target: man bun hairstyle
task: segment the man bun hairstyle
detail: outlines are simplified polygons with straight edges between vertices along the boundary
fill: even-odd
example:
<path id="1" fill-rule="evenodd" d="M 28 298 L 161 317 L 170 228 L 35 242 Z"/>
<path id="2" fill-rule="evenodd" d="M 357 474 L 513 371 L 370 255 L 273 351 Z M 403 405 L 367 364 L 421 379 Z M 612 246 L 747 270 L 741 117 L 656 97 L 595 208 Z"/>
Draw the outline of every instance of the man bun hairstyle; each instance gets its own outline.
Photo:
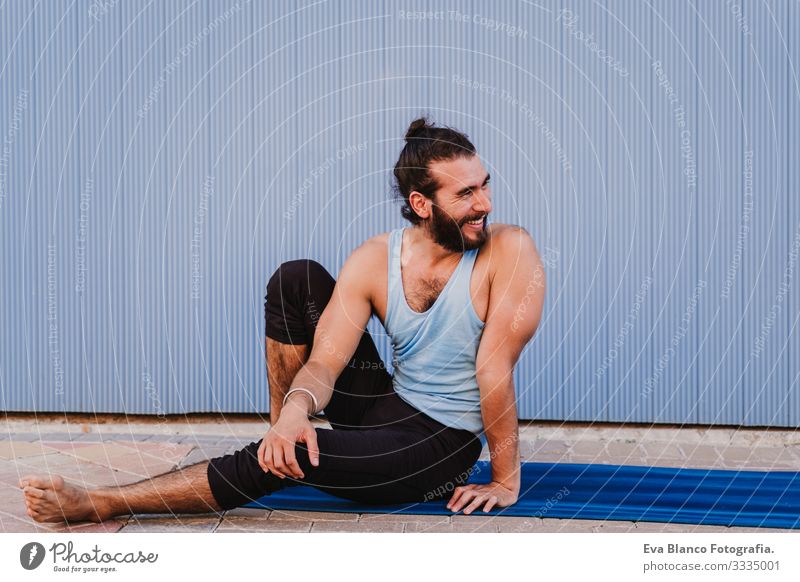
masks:
<path id="1" fill-rule="evenodd" d="M 409 205 L 410 192 L 417 191 L 432 200 L 440 185 L 430 173 L 429 167 L 432 162 L 454 159 L 460 157 L 470 157 L 476 154 L 476 150 L 466 134 L 447 126 L 436 126 L 424 116 L 411 122 L 405 134 L 405 144 L 393 171 L 394 179 L 393 189 L 396 195 L 403 203 L 401 210 L 402 216 L 416 226 L 422 220 Z"/>

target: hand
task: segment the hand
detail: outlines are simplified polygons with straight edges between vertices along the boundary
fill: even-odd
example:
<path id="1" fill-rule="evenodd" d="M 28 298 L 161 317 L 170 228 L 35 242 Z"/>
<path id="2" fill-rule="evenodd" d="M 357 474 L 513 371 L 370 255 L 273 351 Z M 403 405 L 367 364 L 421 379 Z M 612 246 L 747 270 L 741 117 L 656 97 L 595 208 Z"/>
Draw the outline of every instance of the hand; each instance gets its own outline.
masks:
<path id="1" fill-rule="evenodd" d="M 486 502 L 483 512 L 489 512 L 494 506 L 503 507 L 514 504 L 518 499 L 518 491 L 512 490 L 497 482 L 493 482 L 486 484 L 472 484 L 456 487 L 453 495 L 451 499 L 447 504 L 447 508 L 455 512 L 460 511 L 468 502 L 472 501 L 464 510 L 464 514 L 469 514 Z"/>
<path id="2" fill-rule="evenodd" d="M 310 461 L 313 466 L 319 466 L 319 454 L 316 431 L 308 418 L 306 410 L 289 400 L 281 412 L 278 422 L 267 432 L 258 449 L 258 461 L 261 468 L 266 472 L 271 472 L 282 479 L 288 476 L 302 479 L 304 475 L 297 461 L 295 453 L 295 443 L 304 442 L 308 451 Z"/>

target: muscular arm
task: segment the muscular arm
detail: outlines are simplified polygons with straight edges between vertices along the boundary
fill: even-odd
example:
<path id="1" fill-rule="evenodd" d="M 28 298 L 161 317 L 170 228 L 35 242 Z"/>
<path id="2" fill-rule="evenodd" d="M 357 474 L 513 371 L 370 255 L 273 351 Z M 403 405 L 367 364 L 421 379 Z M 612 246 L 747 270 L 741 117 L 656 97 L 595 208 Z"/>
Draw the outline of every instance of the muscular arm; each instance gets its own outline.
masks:
<path id="1" fill-rule="evenodd" d="M 520 468 L 517 412 L 513 378 L 513 370 L 524 347 L 534 334 L 540 322 L 545 292 L 545 277 L 543 267 L 532 238 L 523 228 L 513 227 L 499 234 L 498 245 L 492 251 L 492 260 L 496 265 L 490 289 L 489 309 L 477 356 L 476 371 L 481 398 L 481 411 L 490 453 L 493 480 L 518 494 L 520 485 Z"/>
<path id="2" fill-rule="evenodd" d="M 363 334 L 372 312 L 370 290 L 370 280 L 376 263 L 375 242 L 368 241 L 352 253 L 341 270 L 330 300 L 317 323 L 312 350 L 306 363 L 297 373 L 289 389 L 301 387 L 312 391 L 317 398 L 320 411 L 330 401 L 336 380 L 352 357 Z"/>
<path id="3" fill-rule="evenodd" d="M 357 348 L 372 311 L 370 275 L 380 268 L 376 263 L 376 243 L 370 240 L 354 251 L 341 270 L 331 298 L 317 323 L 312 350 L 307 362 L 296 374 L 287 394 L 294 388 L 303 388 L 313 393 L 317 401 L 317 411 L 324 409 L 331 398 L 335 382 Z M 296 443 L 305 442 L 310 463 L 315 466 L 319 466 L 319 454 L 316 432 L 307 415 L 312 409 L 311 399 L 305 391 L 296 391 L 287 401 L 278 421 L 269 430 L 259 445 L 257 456 L 260 467 L 266 472 L 271 472 L 281 478 L 304 478 L 303 472 L 297 461 L 295 450 Z"/>

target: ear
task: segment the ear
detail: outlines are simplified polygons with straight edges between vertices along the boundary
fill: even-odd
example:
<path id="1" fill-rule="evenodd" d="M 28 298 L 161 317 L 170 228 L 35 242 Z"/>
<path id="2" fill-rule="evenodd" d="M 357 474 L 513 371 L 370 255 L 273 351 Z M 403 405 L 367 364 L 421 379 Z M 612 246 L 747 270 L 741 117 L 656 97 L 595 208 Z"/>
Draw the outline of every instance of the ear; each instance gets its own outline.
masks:
<path id="1" fill-rule="evenodd" d="M 431 216 L 433 201 L 418 191 L 412 191 L 409 197 L 409 205 L 418 216 L 423 219 L 427 219 Z"/>

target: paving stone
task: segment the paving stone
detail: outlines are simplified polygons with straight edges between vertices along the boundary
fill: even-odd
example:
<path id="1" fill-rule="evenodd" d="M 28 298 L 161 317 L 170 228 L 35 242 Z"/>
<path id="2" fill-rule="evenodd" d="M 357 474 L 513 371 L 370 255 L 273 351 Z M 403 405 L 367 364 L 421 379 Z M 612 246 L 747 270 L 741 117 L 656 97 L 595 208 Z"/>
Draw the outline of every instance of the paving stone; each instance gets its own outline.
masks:
<path id="1" fill-rule="evenodd" d="M 724 462 L 713 468 L 720 469 L 739 471 L 779 472 L 797 472 L 797 469 L 788 466 L 772 464 L 773 463 L 762 463 L 755 461 L 751 462 L 741 462 L 737 463 L 733 462 Z"/>
<path id="2" fill-rule="evenodd" d="M 517 524 L 497 525 L 500 533 L 549 533 L 545 531 L 543 526 L 534 527 L 531 523 L 521 523 Z"/>
<path id="3" fill-rule="evenodd" d="M 338 522 L 345 521 L 358 521 L 359 517 L 359 513 L 329 512 L 306 511 L 288 510 L 271 510 L 269 517 L 270 520 L 290 521 L 294 520 L 319 522 L 324 521 Z"/>
<path id="4" fill-rule="evenodd" d="M 554 463 L 566 463 L 573 462 L 571 454 L 567 453 L 549 452 L 534 452 L 530 455 L 524 456 L 520 456 L 521 460 L 527 462 Z"/>
<path id="5" fill-rule="evenodd" d="M 637 531 L 635 522 L 629 521 L 596 520 L 595 520 L 592 520 L 596 522 L 592 527 L 593 533 L 634 533 Z"/>
<path id="6" fill-rule="evenodd" d="M 9 440 L 31 442 L 35 441 L 39 442 L 42 438 L 42 433 L 37 433 L 16 432 L 12 434 L 12 438 L 6 439 Z"/>
<path id="7" fill-rule="evenodd" d="M 366 514 L 360 514 L 359 521 L 371 523 L 387 522 L 396 523 L 412 523 L 410 522 L 433 524 L 447 524 L 451 523 L 450 519 L 451 515 L 427 515 L 405 514 L 392 513 L 392 514 Z"/>
<path id="8" fill-rule="evenodd" d="M 494 524 L 489 522 L 482 523 L 478 522 L 441 524 L 440 525 L 417 522 L 405 523 L 404 533 L 499 533 L 498 527 Z"/>
<path id="9" fill-rule="evenodd" d="M 520 455 L 528 455 L 532 454 L 536 451 L 536 447 L 535 442 L 526 440 L 519 440 L 518 444 Z M 487 455 L 487 460 L 489 450 L 488 445 L 485 448 Z"/>
<path id="10" fill-rule="evenodd" d="M 43 430 L 37 434 L 36 441 L 47 440 L 56 441 L 71 442 L 78 438 L 83 434 L 79 429 L 71 432 L 52 432 Z"/>
<path id="11" fill-rule="evenodd" d="M 682 451 L 675 443 L 659 442 L 645 442 L 639 443 L 644 452 L 644 458 L 648 464 L 677 460 L 683 460 L 684 458 Z"/>
<path id="12" fill-rule="evenodd" d="M 717 448 L 718 452 L 725 462 L 726 466 L 759 466 L 778 469 L 800 469 L 800 463 L 789 450 L 783 447 L 748 447 L 726 446 Z"/>
<path id="13" fill-rule="evenodd" d="M 79 533 L 116 533 L 126 522 L 128 518 L 117 518 L 98 523 L 88 521 L 68 524 L 64 522 L 56 523 L 41 523 L 37 522 L 27 515 L 25 506 L 20 494 L 19 503 L 9 506 L 3 505 L 4 514 L 0 518 L 0 532 L 9 533 L 32 533 L 39 532 L 43 533 L 54 532 Z"/>
<path id="14" fill-rule="evenodd" d="M 183 435 L 171 435 L 173 434 L 165 435 L 158 434 L 154 435 L 148 435 L 144 442 L 150 443 L 161 442 L 180 444 L 179 442 L 182 438 Z"/>
<path id="15" fill-rule="evenodd" d="M 734 526 L 725 529 L 726 533 L 791 533 L 800 534 L 800 530 L 794 529 L 768 528 L 762 528 L 744 527 Z"/>
<path id="16" fill-rule="evenodd" d="M 536 439 L 533 445 L 533 450 L 538 454 L 551 454 L 555 453 L 560 454 L 565 454 L 569 451 L 570 446 L 566 441 L 551 439 Z"/>
<path id="17" fill-rule="evenodd" d="M 694 468 L 721 468 L 724 464 L 722 459 L 714 446 L 700 445 L 695 446 L 691 445 L 684 445 L 680 447 L 685 456 L 685 461 L 684 466 Z"/>
<path id="18" fill-rule="evenodd" d="M 224 518 L 214 533 L 269 532 L 281 532 L 285 533 L 302 532 L 306 532 L 310 531 L 313 521 L 309 520 L 267 520 L 248 518 Z"/>
<path id="19" fill-rule="evenodd" d="M 335 522 L 329 521 L 314 521 L 310 530 L 312 533 L 325 532 L 334 532 L 343 533 L 347 532 L 354 533 L 402 533 L 404 528 L 404 523 L 382 522 L 373 523 L 357 521 L 339 521 Z"/>
<path id="20" fill-rule="evenodd" d="M 530 517 L 494 516 L 482 518 L 493 525 L 497 527 L 501 533 L 534 533 L 543 527 L 543 520 L 538 518 Z M 468 521 L 461 522 L 457 521 L 453 523 L 471 523 Z M 463 516 L 455 516 L 458 517 L 465 517 Z"/>
<path id="21" fill-rule="evenodd" d="M 578 455 L 593 457 L 605 453 L 606 449 L 606 444 L 604 441 L 594 440 L 583 440 L 574 442 L 569 452 L 573 455 Z"/>
<path id="22" fill-rule="evenodd" d="M 195 448 L 182 459 L 179 464 L 179 468 L 183 468 L 200 462 L 207 461 L 225 454 L 225 450 L 219 449 L 215 447 L 211 447 L 207 448 Z"/>
<path id="23" fill-rule="evenodd" d="M 722 526 L 713 526 L 692 524 L 674 523 L 646 522 L 636 522 L 636 533 L 721 533 L 726 532 L 729 528 Z"/>
<path id="24" fill-rule="evenodd" d="M 27 458 L 18 462 L 18 469 L 21 477 L 29 474 L 38 475 L 61 475 L 67 482 L 81 486 L 100 486 L 123 485 L 138 481 L 143 477 L 116 471 L 110 468 L 83 461 L 75 457 L 60 453 L 51 455 Z"/>
<path id="25" fill-rule="evenodd" d="M 127 520 L 107 520 L 100 523 L 90 523 L 80 524 L 69 527 L 63 530 L 72 533 L 116 533 L 126 525 Z"/>
<path id="26" fill-rule="evenodd" d="M 165 453 L 164 458 L 159 458 L 155 452 L 144 453 L 133 448 L 116 443 L 104 443 L 75 449 L 70 451 L 64 451 L 64 455 L 69 455 L 84 461 L 98 465 L 111 468 L 121 473 L 142 478 L 168 472 L 177 465 L 177 461 L 171 460 L 169 453 Z"/>
<path id="27" fill-rule="evenodd" d="M 226 439 L 220 439 L 216 444 L 216 446 L 231 448 L 232 447 L 237 450 L 245 447 L 258 440 L 259 439 L 245 438 L 247 439 L 239 438 L 228 438 Z"/>
<path id="28" fill-rule="evenodd" d="M 189 445 L 183 445 L 174 443 L 162 442 L 155 443 L 141 442 L 131 443 L 119 442 L 117 443 L 128 448 L 140 454 L 142 458 L 149 460 L 154 460 L 168 463 L 175 465 L 189 453 L 193 448 Z"/>
<path id="29" fill-rule="evenodd" d="M 253 519 L 261 519 L 266 520 L 271 513 L 271 510 L 244 507 L 240 507 L 225 511 L 224 518 L 241 517 L 245 517 Z"/>
<path id="30" fill-rule="evenodd" d="M 19 480 L 23 475 L 20 471 L 19 467 L 16 466 L 7 462 L 2 462 L 0 465 L 0 488 L 4 485 L 11 486 L 17 488 Z"/>
<path id="31" fill-rule="evenodd" d="M 674 468 L 678 469 L 683 468 L 687 468 L 688 466 L 685 459 L 663 459 L 659 460 L 651 459 L 646 459 L 642 462 L 642 466 L 664 468 Z M 722 469 L 725 467 L 719 464 L 718 469 Z"/>
<path id="32" fill-rule="evenodd" d="M 59 533 L 67 530 L 66 524 L 39 524 L 26 515 L 24 518 L 20 517 L 15 517 L 3 516 L 2 523 L 2 533 Z"/>
<path id="33" fill-rule="evenodd" d="M 0 442 L 0 459 L 7 460 L 15 460 L 28 457 L 37 456 L 54 452 L 55 450 L 42 444 L 41 442 L 29 442 L 13 440 Z"/>
<path id="34" fill-rule="evenodd" d="M 149 532 L 153 533 L 170 532 L 212 532 L 216 529 L 220 522 L 220 517 L 213 516 L 203 517 L 186 517 L 182 515 L 170 517 L 152 517 L 134 516 L 129 520 L 125 526 L 120 529 L 120 533 L 132 533 Z"/>
<path id="35" fill-rule="evenodd" d="M 180 440 L 180 444 L 185 445 L 203 446 L 204 445 L 215 445 L 225 438 L 218 435 L 185 435 L 185 437 Z"/>
<path id="36" fill-rule="evenodd" d="M 543 518 L 542 523 L 541 530 L 546 530 L 555 533 L 593 533 L 593 528 L 597 525 L 596 520 L 566 519 L 547 518 Z"/>
<path id="37" fill-rule="evenodd" d="M 81 435 L 73 439 L 73 442 L 85 443 L 98 442 L 102 442 L 105 440 L 102 434 L 94 433 L 84 433 Z"/>
<path id="38" fill-rule="evenodd" d="M 61 441 L 51 441 L 43 441 L 43 444 L 52 449 L 62 452 L 68 451 L 70 452 L 91 446 L 93 443 L 76 441 L 69 442 Z"/>
<path id="39" fill-rule="evenodd" d="M 4 515 L 10 519 L 15 519 L 19 518 L 30 519 L 26 512 L 27 511 L 24 500 L 24 494 L 22 490 L 18 488 L 12 488 L 9 486 L 4 486 L 0 491 L 0 508 L 2 508 L 0 515 Z"/>
<path id="40" fill-rule="evenodd" d="M 609 458 L 613 460 L 614 464 L 631 464 L 634 462 L 640 462 L 645 458 L 646 454 L 637 442 L 612 441 L 607 443 L 606 448 Z"/>
<path id="41" fill-rule="evenodd" d="M 84 446 L 64 450 L 63 452 L 84 461 L 91 462 L 104 466 L 111 466 L 114 459 L 126 456 L 134 456 L 130 448 L 114 442 L 105 442 L 101 444 L 91 444 Z"/>

